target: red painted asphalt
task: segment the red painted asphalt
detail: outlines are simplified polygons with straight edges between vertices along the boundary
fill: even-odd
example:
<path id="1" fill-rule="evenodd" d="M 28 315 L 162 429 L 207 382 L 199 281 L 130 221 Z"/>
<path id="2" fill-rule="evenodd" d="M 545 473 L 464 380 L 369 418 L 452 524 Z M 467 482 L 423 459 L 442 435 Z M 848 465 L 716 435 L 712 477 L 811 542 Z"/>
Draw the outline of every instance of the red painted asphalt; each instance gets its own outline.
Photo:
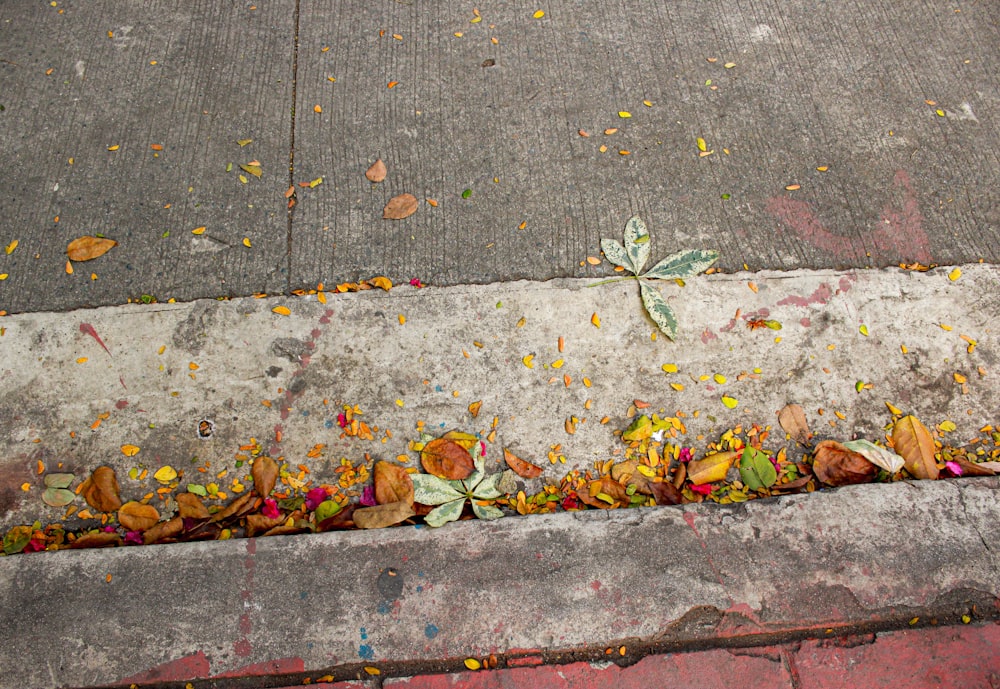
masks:
<path id="1" fill-rule="evenodd" d="M 527 687 L 551 689 L 648 689 L 655 686 L 673 689 L 710 689 L 737 685 L 759 689 L 877 689 L 882 688 L 903 689 L 1000 689 L 1000 622 L 976 626 L 933 627 L 876 634 L 834 638 L 747 649 L 723 649 L 648 656 L 625 669 L 612 664 L 579 662 L 565 665 L 551 665 L 383 679 L 384 689 L 520 689 Z M 284 688 L 329 687 L 336 689 L 371 689 L 375 682 L 314 683 Z"/>

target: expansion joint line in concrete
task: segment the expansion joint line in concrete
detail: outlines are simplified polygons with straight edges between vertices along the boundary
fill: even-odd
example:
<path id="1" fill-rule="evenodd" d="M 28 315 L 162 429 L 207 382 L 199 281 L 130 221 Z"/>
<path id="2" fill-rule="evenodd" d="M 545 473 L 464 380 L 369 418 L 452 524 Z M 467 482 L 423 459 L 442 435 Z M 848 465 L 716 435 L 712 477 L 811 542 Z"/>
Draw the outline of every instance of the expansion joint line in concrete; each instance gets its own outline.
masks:
<path id="1" fill-rule="evenodd" d="M 300 11 L 300 0 L 295 1 L 294 17 L 293 54 L 291 84 L 291 109 L 289 143 L 289 155 L 288 172 L 289 188 L 294 188 L 294 169 L 296 118 L 297 90 L 297 77 L 299 53 Z M 292 282 L 292 250 L 294 213 L 296 204 L 292 203 L 287 210 L 286 245 L 286 293 L 290 291 Z"/>

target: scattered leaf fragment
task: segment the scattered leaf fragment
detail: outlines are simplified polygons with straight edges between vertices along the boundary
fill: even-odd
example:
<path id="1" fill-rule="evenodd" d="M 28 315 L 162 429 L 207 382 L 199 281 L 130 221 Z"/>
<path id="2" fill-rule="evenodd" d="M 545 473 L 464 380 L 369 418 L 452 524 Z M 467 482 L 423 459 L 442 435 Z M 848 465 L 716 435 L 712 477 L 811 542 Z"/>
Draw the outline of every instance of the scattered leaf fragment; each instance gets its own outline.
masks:
<path id="1" fill-rule="evenodd" d="M 480 412 L 482 405 L 482 400 L 481 400 L 470 403 L 468 406 L 468 410 L 470 414 L 473 418 L 477 418 Z"/>
<path id="2" fill-rule="evenodd" d="M 601 322 L 599 316 L 595 311 L 591 317 L 590 321 L 595 327 L 600 328 L 601 326 Z"/>
<path id="3" fill-rule="evenodd" d="M 869 336 L 869 331 L 867 327 L 867 325 L 863 324 L 859 327 L 859 330 L 860 334 L 866 337 Z"/>
<path id="4" fill-rule="evenodd" d="M 961 269 L 957 267 L 948 273 L 948 277 L 950 281 L 957 281 L 961 277 L 962 273 Z"/>
<path id="5" fill-rule="evenodd" d="M 405 193 L 391 198 L 384 208 L 383 215 L 384 219 L 400 220 L 410 216 L 416 212 L 418 203 L 416 197 L 409 193 Z"/>
<path id="6" fill-rule="evenodd" d="M 199 235 L 203 234 L 206 230 L 206 226 L 202 226 L 196 228 L 192 230 L 192 234 Z"/>
<path id="7" fill-rule="evenodd" d="M 535 354 L 528 354 L 522 357 L 522 362 L 524 366 L 530 369 L 534 367 L 533 360 Z"/>
<path id="8" fill-rule="evenodd" d="M 623 119 L 627 119 L 632 117 L 631 113 L 627 111 L 618 111 L 618 116 Z"/>
<path id="9" fill-rule="evenodd" d="M 117 242 L 108 238 L 88 236 L 82 236 L 70 242 L 67 248 L 67 255 L 70 260 L 79 262 L 91 260 L 102 256 L 115 246 L 117 246 Z"/>
<path id="10" fill-rule="evenodd" d="M 722 402 L 727 408 L 732 409 L 738 406 L 738 400 L 732 397 L 727 395 L 723 395 L 721 399 Z"/>
<path id="11" fill-rule="evenodd" d="M 279 315 L 286 316 L 290 315 L 291 311 L 287 306 L 279 305 L 272 308 L 272 312 Z"/>
<path id="12" fill-rule="evenodd" d="M 533 18 L 539 19 L 545 16 L 545 12 L 542 10 L 538 10 L 533 14 Z"/>
<path id="13" fill-rule="evenodd" d="M 237 140 L 237 144 L 241 147 L 244 147 L 249 144 L 254 140 L 248 138 L 246 139 L 241 139 Z"/>
<path id="14" fill-rule="evenodd" d="M 467 658 L 464 660 L 464 664 L 467 669 L 471 671 L 475 671 L 481 669 L 482 665 L 480 661 L 474 658 Z"/>
<path id="15" fill-rule="evenodd" d="M 696 140 L 698 150 L 704 152 L 708 150 L 706 142 L 704 138 L 698 137 Z"/>
<path id="16" fill-rule="evenodd" d="M 19 244 L 19 240 L 15 239 L 8 244 L 5 248 L 5 253 L 8 255 L 12 254 Z"/>
<path id="17" fill-rule="evenodd" d="M 141 449 L 137 446 L 129 444 L 121 445 L 121 452 L 127 457 L 131 457 L 136 455 Z"/>
<path id="18" fill-rule="evenodd" d="M 785 189 L 789 191 L 799 190 L 802 186 L 798 184 L 789 184 L 791 185 L 786 185 Z"/>
<path id="19" fill-rule="evenodd" d="M 387 168 L 384 162 L 379 158 L 365 171 L 365 176 L 370 182 L 375 183 L 381 182 L 386 178 L 387 172 Z"/>
<path id="20" fill-rule="evenodd" d="M 242 244 L 247 248 L 251 248 L 251 241 L 248 237 L 244 237 L 242 240 Z"/>

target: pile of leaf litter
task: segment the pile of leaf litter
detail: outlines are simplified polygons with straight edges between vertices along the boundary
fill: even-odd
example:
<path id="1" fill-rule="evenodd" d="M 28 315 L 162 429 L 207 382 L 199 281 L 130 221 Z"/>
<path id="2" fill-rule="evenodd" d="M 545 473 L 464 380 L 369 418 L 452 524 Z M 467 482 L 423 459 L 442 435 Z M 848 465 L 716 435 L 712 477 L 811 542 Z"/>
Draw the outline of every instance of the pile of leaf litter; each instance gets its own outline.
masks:
<path id="1" fill-rule="evenodd" d="M 246 447 L 251 472 L 227 494 L 216 487 L 186 482 L 182 472 L 163 466 L 151 476 L 159 487 L 140 496 L 124 499 L 114 469 L 103 465 L 74 487 L 74 474 L 46 473 L 44 502 L 65 507 L 79 526 L 67 529 L 62 522 L 14 526 L 2 537 L 4 555 L 63 549 L 156 544 L 413 525 L 441 526 L 450 521 L 597 509 L 618 509 L 710 501 L 727 504 L 859 483 L 996 475 L 1000 470 L 1000 431 L 985 425 L 980 436 L 956 447 L 946 439 L 956 426 L 947 420 L 930 430 L 919 420 L 887 404 L 893 414 L 880 441 L 817 439 L 810 430 L 802 408 L 792 403 L 778 413 L 779 429 L 755 424 L 732 428 L 700 449 L 686 444 L 684 418 L 643 413 L 649 405 L 638 401 L 629 408 L 630 425 L 614 433 L 622 441 L 611 457 L 586 471 L 572 470 L 557 483 L 543 483 L 543 468 L 503 448 L 503 470 L 490 472 L 487 467 L 499 465 L 499 458 L 487 459 L 487 443 L 476 435 L 453 430 L 437 438 L 423 433 L 409 445 L 419 455 L 422 471 L 393 462 L 366 458 L 357 464 L 341 459 L 336 484 L 313 485 L 303 464 L 296 467 L 266 455 L 258 442 Z M 559 465 L 559 445 L 548 452 L 550 465 Z"/>

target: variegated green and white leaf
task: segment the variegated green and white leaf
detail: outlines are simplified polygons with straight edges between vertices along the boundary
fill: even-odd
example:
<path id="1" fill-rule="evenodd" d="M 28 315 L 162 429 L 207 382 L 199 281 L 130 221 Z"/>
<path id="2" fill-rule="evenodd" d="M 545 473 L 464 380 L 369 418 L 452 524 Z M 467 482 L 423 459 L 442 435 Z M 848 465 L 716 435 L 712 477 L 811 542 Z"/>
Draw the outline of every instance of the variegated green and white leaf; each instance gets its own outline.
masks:
<path id="1" fill-rule="evenodd" d="M 478 518 L 482 520 L 493 520 L 501 518 L 504 516 L 501 510 L 493 506 L 488 506 L 480 505 L 474 501 L 472 504 L 473 511 Z"/>
<path id="2" fill-rule="evenodd" d="M 902 469 L 905 463 L 904 458 L 891 450 L 876 445 L 865 439 L 844 442 L 843 446 L 849 450 L 859 453 L 871 462 L 891 474 L 894 474 Z"/>
<path id="3" fill-rule="evenodd" d="M 617 241 L 610 239 L 601 239 L 601 248 L 606 258 L 612 263 L 634 273 L 636 272 L 631 260 L 622 246 Z"/>
<path id="4" fill-rule="evenodd" d="M 411 475 L 414 488 L 414 501 L 426 505 L 438 505 L 464 497 L 465 493 L 458 490 L 447 481 L 433 475 L 420 473 Z"/>
<path id="5" fill-rule="evenodd" d="M 627 223 L 624 233 L 625 249 L 632 263 L 636 274 L 640 273 L 648 260 L 651 248 L 650 236 L 644 222 L 637 216 L 633 216 Z"/>
<path id="6" fill-rule="evenodd" d="M 651 285 L 640 281 L 640 290 L 643 303 L 647 311 L 660 330 L 671 340 L 675 339 L 677 331 L 677 322 L 675 314 L 663 298 L 658 289 Z"/>
<path id="7" fill-rule="evenodd" d="M 472 491 L 475 498 L 484 499 L 495 499 L 500 497 L 504 493 L 499 489 L 499 484 L 504 475 L 500 472 L 486 476 Z"/>
<path id="8" fill-rule="evenodd" d="M 707 250 L 686 250 L 669 256 L 658 263 L 641 277 L 667 280 L 694 276 L 708 269 L 718 258 L 718 252 Z"/>
<path id="9" fill-rule="evenodd" d="M 425 517 L 425 523 L 433 527 L 439 527 L 448 522 L 457 520 L 461 514 L 464 506 L 464 500 L 455 500 L 441 505 L 430 512 Z"/>

